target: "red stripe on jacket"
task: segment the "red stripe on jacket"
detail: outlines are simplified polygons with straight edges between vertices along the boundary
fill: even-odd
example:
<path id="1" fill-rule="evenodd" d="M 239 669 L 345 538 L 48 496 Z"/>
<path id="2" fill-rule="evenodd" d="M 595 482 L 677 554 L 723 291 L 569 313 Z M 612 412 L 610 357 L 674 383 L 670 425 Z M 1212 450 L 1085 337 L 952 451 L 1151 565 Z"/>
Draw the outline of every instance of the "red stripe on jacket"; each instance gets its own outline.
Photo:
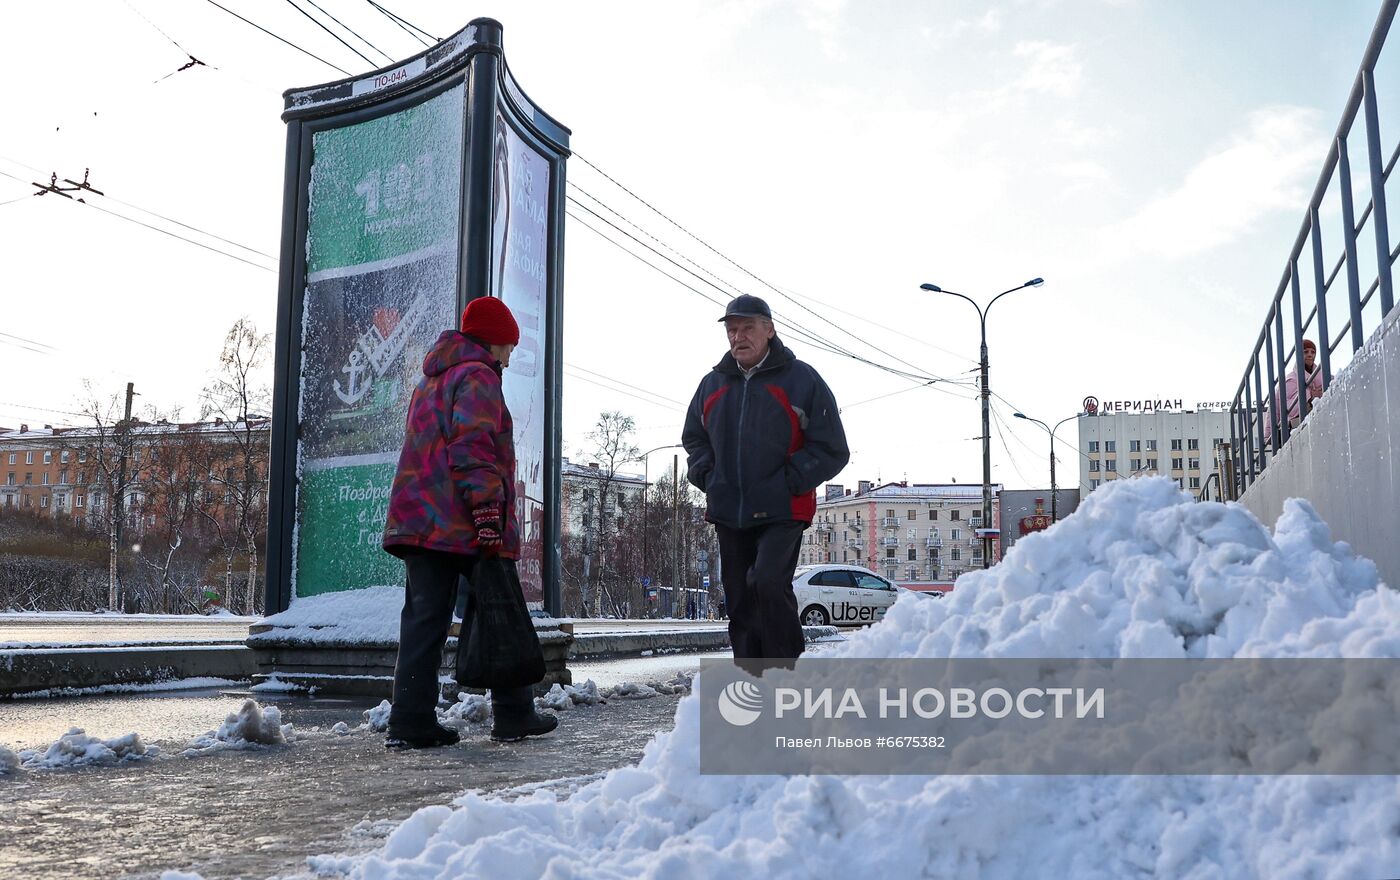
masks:
<path id="1" fill-rule="evenodd" d="M 786 393 L 781 387 L 771 384 L 765 386 L 787 415 L 790 423 L 791 435 L 788 451 L 789 457 L 804 446 L 805 440 L 799 416 L 792 406 Z M 814 520 L 816 508 L 816 494 L 813 490 L 798 496 L 793 496 L 791 500 L 791 511 L 794 519 L 810 522 Z"/>

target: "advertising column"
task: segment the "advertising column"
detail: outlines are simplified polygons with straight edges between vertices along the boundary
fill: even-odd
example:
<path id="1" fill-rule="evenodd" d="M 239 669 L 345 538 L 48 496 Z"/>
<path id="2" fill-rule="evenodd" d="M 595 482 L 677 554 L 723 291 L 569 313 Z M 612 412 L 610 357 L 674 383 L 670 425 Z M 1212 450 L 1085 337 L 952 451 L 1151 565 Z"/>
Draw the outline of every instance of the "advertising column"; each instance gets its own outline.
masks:
<path id="1" fill-rule="evenodd" d="M 301 332 L 302 342 L 296 468 L 298 483 L 292 567 L 293 597 L 403 583 L 403 564 L 380 549 L 389 492 L 402 440 L 407 404 L 426 353 L 441 332 L 456 325 L 464 91 L 460 84 L 407 109 L 352 125 L 318 131 L 313 136 L 306 251 L 307 269 Z"/>

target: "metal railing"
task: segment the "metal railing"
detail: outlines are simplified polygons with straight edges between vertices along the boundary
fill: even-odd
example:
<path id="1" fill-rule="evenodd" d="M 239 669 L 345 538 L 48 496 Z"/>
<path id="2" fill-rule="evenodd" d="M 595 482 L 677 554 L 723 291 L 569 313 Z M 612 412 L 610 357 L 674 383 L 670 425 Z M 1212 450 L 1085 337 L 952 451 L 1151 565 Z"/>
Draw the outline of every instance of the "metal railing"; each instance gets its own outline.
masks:
<path id="1" fill-rule="evenodd" d="M 887 547 L 898 546 L 900 542 L 900 539 L 896 537 L 885 537 L 880 542 L 881 546 Z"/>
<path id="2" fill-rule="evenodd" d="M 1400 142 L 1384 157 L 1375 72 L 1400 0 L 1384 0 L 1298 235 L 1231 406 L 1230 420 L 1233 479 L 1219 485 L 1236 498 L 1254 482 L 1312 408 L 1303 351 L 1304 335 L 1310 331 L 1317 337 L 1317 356 L 1323 390 L 1332 384 L 1335 365 L 1343 368 L 1394 308 L 1392 268 L 1400 250 L 1390 239 L 1385 186 L 1400 156 Z M 1332 208 L 1339 207 L 1341 254 L 1333 256 L 1324 253 L 1325 218 L 1335 224 Z M 1357 221 L 1352 166 L 1364 159 L 1364 179 L 1369 197 Z M 1373 246 L 1376 274 L 1362 290 L 1361 261 Z M 1329 302 L 1337 309 L 1343 300 L 1346 306 L 1345 320 L 1335 336 L 1329 324 Z M 1290 407 L 1287 391 L 1289 377 L 1295 381 L 1296 402 Z M 1366 309 L 1379 292 L 1376 313 L 1363 323 Z M 1360 241 L 1369 223 L 1373 245 Z M 1364 147 L 1354 151 L 1348 141 L 1364 138 Z M 1333 290 L 1339 276 L 1345 279 L 1342 292 Z M 1327 203 L 1334 183 L 1336 203 Z M 1389 120 L 1393 135 L 1399 119 Z M 1393 94 L 1386 107 L 1397 105 Z"/>

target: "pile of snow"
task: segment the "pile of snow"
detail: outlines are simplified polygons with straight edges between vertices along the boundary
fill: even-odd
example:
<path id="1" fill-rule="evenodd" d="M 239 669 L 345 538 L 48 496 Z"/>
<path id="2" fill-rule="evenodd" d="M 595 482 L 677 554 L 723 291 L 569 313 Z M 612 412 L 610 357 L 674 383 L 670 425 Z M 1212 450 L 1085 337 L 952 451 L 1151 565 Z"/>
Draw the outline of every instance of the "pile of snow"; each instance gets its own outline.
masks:
<path id="1" fill-rule="evenodd" d="M 13 751 L 7 747 L 0 745 L 0 776 L 13 771 L 18 767 L 19 761 L 18 755 Z"/>
<path id="2" fill-rule="evenodd" d="M 263 619 L 262 623 L 270 625 L 271 629 L 248 636 L 248 644 L 255 647 L 261 642 L 280 644 L 291 642 L 355 645 L 398 645 L 400 615 L 404 600 L 404 589 L 399 586 L 379 586 L 296 598 L 287 610 Z"/>
<path id="3" fill-rule="evenodd" d="M 621 768 L 561 799 L 548 789 L 511 802 L 469 793 L 451 807 L 420 809 L 393 833 L 382 850 L 355 861 L 350 876 L 386 879 L 435 877 L 652 877 L 975 876 L 989 880 L 1030 877 L 1392 877 L 1400 860 L 1400 782 L 1391 777 L 1318 777 L 700 776 L 698 701 L 692 695 L 679 702 L 674 730 L 652 740 L 638 766 Z M 1400 657 L 1400 596 L 1379 584 L 1374 566 L 1329 540 L 1326 526 L 1307 503 L 1290 501 L 1272 536 L 1240 506 L 1193 502 L 1166 478 L 1119 480 L 1093 493 L 1074 515 L 1046 532 L 1021 539 L 997 568 L 965 575 L 944 603 L 906 595 L 895 604 L 883 622 L 833 648 L 832 657 L 1056 656 L 1061 657 Z"/>
<path id="4" fill-rule="evenodd" d="M 16 755 L 7 749 L 0 749 L 0 773 L 9 762 L 4 753 L 9 753 L 17 765 L 27 770 L 39 770 L 94 765 L 107 765 L 156 757 L 160 751 L 157 746 L 147 746 L 136 732 L 105 740 L 88 736 L 83 729 L 74 727 L 45 749 L 22 750 Z"/>
<path id="5" fill-rule="evenodd" d="M 352 729 L 345 721 L 340 721 L 333 725 L 330 732 L 338 736 L 344 736 L 352 733 Z"/>
<path id="6" fill-rule="evenodd" d="M 293 725 L 281 723 L 281 712 L 276 706 L 263 707 L 254 700 L 248 699 L 237 712 L 229 714 L 217 730 L 212 730 L 195 738 L 182 753 L 186 758 L 228 750 L 243 750 L 259 746 L 285 744 L 293 735 Z"/>
<path id="7" fill-rule="evenodd" d="M 606 702 L 606 695 L 600 692 L 596 684 L 591 678 L 580 685 L 566 685 L 554 684 L 548 692 L 535 700 L 538 709 L 549 709 L 557 711 L 567 710 L 576 705 L 596 705 Z"/>
<path id="8" fill-rule="evenodd" d="M 387 731 L 389 717 L 392 707 L 390 700 L 382 700 L 378 705 L 370 709 L 364 710 L 363 715 L 366 725 L 370 731 L 381 733 Z"/>
<path id="9" fill-rule="evenodd" d="M 458 701 L 444 710 L 438 710 L 439 721 L 445 723 L 460 722 L 468 724 L 483 724 L 489 722 L 492 715 L 490 698 L 484 695 L 464 692 L 458 694 Z"/>

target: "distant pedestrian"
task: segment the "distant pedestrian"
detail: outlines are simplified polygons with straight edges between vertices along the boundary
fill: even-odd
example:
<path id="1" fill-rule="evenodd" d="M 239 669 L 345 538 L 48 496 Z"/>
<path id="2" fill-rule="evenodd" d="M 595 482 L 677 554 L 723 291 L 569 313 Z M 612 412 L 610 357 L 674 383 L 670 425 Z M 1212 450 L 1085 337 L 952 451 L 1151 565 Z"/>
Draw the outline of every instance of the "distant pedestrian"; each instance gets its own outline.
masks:
<path id="1" fill-rule="evenodd" d="M 731 642 L 735 658 L 796 659 L 805 645 L 791 580 L 799 557 L 801 536 L 816 514 L 815 487 L 839 474 L 850 457 L 835 398 L 815 369 L 796 358 L 777 336 L 768 304 L 756 296 L 742 295 L 730 301 L 723 317 L 730 349 L 700 383 L 687 412 L 682 440 L 688 454 L 688 480 L 707 494 L 706 519 L 716 527 Z"/>
<path id="2" fill-rule="evenodd" d="M 1312 340 L 1305 339 L 1302 344 L 1304 363 L 1304 384 L 1306 388 L 1310 411 L 1313 400 L 1321 397 L 1324 391 L 1322 374 L 1320 368 L 1316 363 L 1317 352 L 1316 345 Z M 1290 427 L 1297 427 L 1301 421 L 1301 404 L 1299 400 L 1297 371 L 1291 362 L 1285 372 L 1285 393 L 1287 404 L 1287 410 Z"/>
<path id="3" fill-rule="evenodd" d="M 436 717 L 442 649 L 451 623 L 459 576 L 469 581 L 480 558 L 499 555 L 512 567 L 520 552 L 519 524 L 515 518 L 516 482 L 512 419 L 502 392 L 502 374 L 519 339 L 519 328 L 509 309 L 498 298 L 482 297 L 472 300 L 462 314 L 460 330 L 444 331 L 423 361 L 423 375 L 411 397 L 406 423 L 406 433 L 391 493 L 383 541 L 384 550 L 405 560 L 407 576 L 387 745 L 396 748 L 426 748 L 457 743 L 458 733 L 439 724 Z M 531 686 L 492 692 L 493 738 L 508 740 L 547 733 L 557 725 L 555 717 L 535 712 Z"/>

